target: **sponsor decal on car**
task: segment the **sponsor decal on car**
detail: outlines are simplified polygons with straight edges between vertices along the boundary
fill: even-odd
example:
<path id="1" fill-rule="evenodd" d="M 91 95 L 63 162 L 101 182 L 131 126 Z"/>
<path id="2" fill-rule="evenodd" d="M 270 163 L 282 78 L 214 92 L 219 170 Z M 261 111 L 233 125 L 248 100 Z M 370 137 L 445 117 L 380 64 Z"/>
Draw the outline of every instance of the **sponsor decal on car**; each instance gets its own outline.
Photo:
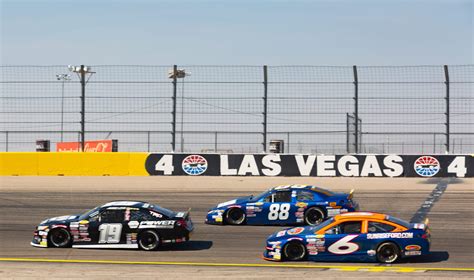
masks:
<path id="1" fill-rule="evenodd" d="M 410 251 L 417 251 L 421 250 L 421 246 L 417 245 L 407 245 L 405 248 L 405 250 Z"/>
<path id="2" fill-rule="evenodd" d="M 174 220 L 164 220 L 162 221 L 144 221 L 140 222 L 140 224 L 138 228 L 142 229 L 147 228 L 173 228 L 175 224 L 176 221 Z"/>
<path id="3" fill-rule="evenodd" d="M 401 232 L 403 233 L 397 232 L 391 232 L 387 233 L 368 233 L 367 235 L 367 239 L 376 239 L 395 238 L 413 238 L 413 233 L 409 232 Z"/>
<path id="4" fill-rule="evenodd" d="M 52 225 L 51 227 L 52 229 L 57 228 L 67 228 L 67 226 L 65 225 L 58 224 L 60 225 Z"/>
<path id="5" fill-rule="evenodd" d="M 407 256 L 416 256 L 421 255 L 421 251 L 406 251 L 405 254 Z"/>
<path id="6" fill-rule="evenodd" d="M 416 223 L 415 225 L 414 223 L 414 228 L 417 229 L 425 229 L 426 225 L 424 224 Z"/>
<path id="7" fill-rule="evenodd" d="M 298 227 L 290 229 L 287 232 L 287 234 L 292 235 L 296 235 L 301 233 L 305 230 L 304 229 L 303 227 Z"/>
<path id="8" fill-rule="evenodd" d="M 286 231 L 282 230 L 284 231 L 281 231 L 277 232 L 276 237 L 280 237 L 285 235 L 286 233 Z"/>
<path id="9" fill-rule="evenodd" d="M 134 229 L 138 228 L 138 227 L 140 223 L 137 221 L 130 221 L 128 224 L 129 228 Z"/>
<path id="10" fill-rule="evenodd" d="M 302 202 L 298 202 L 295 204 L 297 208 L 298 207 L 304 208 L 308 206 L 308 203 Z"/>
<path id="11" fill-rule="evenodd" d="M 335 216 L 341 213 L 341 209 L 335 209 L 327 208 L 327 213 L 329 218 L 330 217 Z"/>

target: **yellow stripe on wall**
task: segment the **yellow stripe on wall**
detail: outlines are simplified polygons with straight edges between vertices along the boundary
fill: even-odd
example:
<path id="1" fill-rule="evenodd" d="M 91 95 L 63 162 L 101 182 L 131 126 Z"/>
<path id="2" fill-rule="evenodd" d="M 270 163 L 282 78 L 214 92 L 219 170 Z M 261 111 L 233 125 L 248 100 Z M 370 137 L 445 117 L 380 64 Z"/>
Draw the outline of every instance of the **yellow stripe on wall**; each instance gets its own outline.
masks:
<path id="1" fill-rule="evenodd" d="M 145 169 L 145 161 L 148 153 L 126 153 L 122 152 L 106 153 L 101 153 L 53 152 L 2 152 L 0 155 L 0 175 L 12 176 L 36 176 L 127 176 L 144 176 L 148 175 Z"/>

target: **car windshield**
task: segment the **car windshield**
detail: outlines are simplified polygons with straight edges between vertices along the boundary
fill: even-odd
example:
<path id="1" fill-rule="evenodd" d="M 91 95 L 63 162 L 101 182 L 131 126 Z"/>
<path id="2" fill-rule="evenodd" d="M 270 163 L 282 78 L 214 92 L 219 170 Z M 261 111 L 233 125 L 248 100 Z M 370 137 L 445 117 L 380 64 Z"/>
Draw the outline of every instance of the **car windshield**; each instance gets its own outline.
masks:
<path id="1" fill-rule="evenodd" d="M 334 222 L 334 218 L 330 218 L 316 226 L 313 226 L 309 228 L 312 231 L 317 231 L 327 226 L 333 222 Z"/>
<path id="2" fill-rule="evenodd" d="M 84 220 L 84 219 L 88 219 L 90 215 L 91 214 L 99 210 L 100 208 L 100 206 L 96 207 L 86 212 L 81 215 L 80 215 L 79 219 Z"/>
<path id="3" fill-rule="evenodd" d="M 166 216 L 170 218 L 176 216 L 176 212 L 170 210 L 159 206 L 160 205 L 150 205 L 150 208 L 148 209 L 153 209 Z"/>
<path id="4" fill-rule="evenodd" d="M 391 216 L 387 216 L 387 220 L 395 223 L 407 228 L 411 228 L 411 227 L 410 223 L 409 223 L 405 221 Z"/>

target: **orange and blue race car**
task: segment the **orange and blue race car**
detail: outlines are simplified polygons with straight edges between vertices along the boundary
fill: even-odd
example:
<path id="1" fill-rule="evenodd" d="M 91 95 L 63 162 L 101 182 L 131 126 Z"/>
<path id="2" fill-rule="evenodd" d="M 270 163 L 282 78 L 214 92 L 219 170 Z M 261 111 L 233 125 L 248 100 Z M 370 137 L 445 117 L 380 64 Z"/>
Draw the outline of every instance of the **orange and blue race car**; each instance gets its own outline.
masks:
<path id="1" fill-rule="evenodd" d="M 422 223 L 410 223 L 385 214 L 366 212 L 354 212 L 338 215 L 329 219 L 317 226 L 297 227 L 279 231 L 268 237 L 266 244 L 266 249 L 263 255 L 264 259 L 275 261 L 299 261 L 303 260 L 316 261 L 364 261 L 368 262 L 377 261 L 383 263 L 392 263 L 404 257 L 427 255 L 430 249 L 430 232 L 427 219 Z"/>
<path id="2" fill-rule="evenodd" d="M 272 188 L 256 196 L 251 196 L 243 197 L 224 202 L 209 210 L 205 222 L 209 224 L 221 224 L 239 225 L 243 224 L 254 225 L 284 225 L 297 224 L 316 225 L 328 218 L 342 213 L 358 211 L 359 205 L 353 199 L 353 190 L 349 193 L 336 193 L 316 186 L 306 185 L 284 185 Z"/>

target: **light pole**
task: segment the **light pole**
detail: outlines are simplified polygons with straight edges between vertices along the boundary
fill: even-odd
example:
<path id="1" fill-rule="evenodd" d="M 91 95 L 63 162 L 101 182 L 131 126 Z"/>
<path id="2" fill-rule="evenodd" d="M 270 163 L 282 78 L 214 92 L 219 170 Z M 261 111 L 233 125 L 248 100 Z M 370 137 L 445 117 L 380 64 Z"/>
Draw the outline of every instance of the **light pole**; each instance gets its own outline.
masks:
<path id="1" fill-rule="evenodd" d="M 61 142 L 63 142 L 63 134 L 64 128 L 63 130 L 64 124 L 64 83 L 71 80 L 69 74 L 57 74 L 56 77 L 59 82 L 60 80 L 62 85 L 61 104 Z"/>
<path id="2" fill-rule="evenodd" d="M 84 151 L 85 143 L 85 87 L 90 78 L 95 72 L 91 72 L 91 67 L 83 65 L 78 66 L 68 65 L 69 72 L 70 71 L 76 73 L 80 79 L 81 87 L 81 151 Z M 86 74 L 90 74 L 87 80 L 86 82 Z"/>
<path id="3" fill-rule="evenodd" d="M 183 69 L 178 69 L 175 67 L 174 69 L 169 71 L 168 74 L 168 78 L 173 79 L 174 84 L 176 85 L 176 80 L 180 78 L 181 80 L 182 78 L 182 86 L 181 107 L 181 112 L 180 131 L 181 136 L 180 147 L 180 151 L 184 153 L 184 132 L 183 134 L 184 126 L 184 79 L 185 77 L 190 75 L 190 73 L 188 73 Z"/>

